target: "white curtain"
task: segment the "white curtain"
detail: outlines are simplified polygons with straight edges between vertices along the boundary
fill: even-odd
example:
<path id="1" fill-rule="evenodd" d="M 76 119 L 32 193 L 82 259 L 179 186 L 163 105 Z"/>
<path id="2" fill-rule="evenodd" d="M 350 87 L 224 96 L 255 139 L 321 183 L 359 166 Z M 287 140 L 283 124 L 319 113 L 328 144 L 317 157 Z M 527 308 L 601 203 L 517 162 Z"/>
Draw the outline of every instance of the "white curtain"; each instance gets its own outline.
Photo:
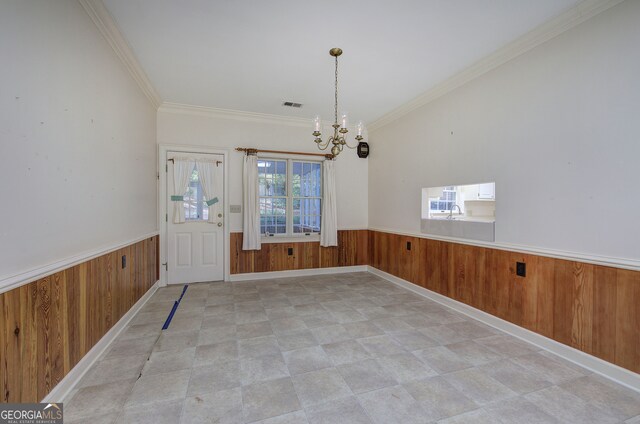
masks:
<path id="1" fill-rule="evenodd" d="M 337 207 L 336 200 L 335 177 L 335 162 L 332 160 L 325 160 L 323 163 L 323 169 L 322 173 L 323 187 L 322 210 L 321 222 L 320 245 L 324 247 L 334 246 L 338 246 L 337 233 Z"/>
<path id="2" fill-rule="evenodd" d="M 244 160 L 243 185 L 243 199 L 244 203 L 243 216 L 243 250 L 261 250 L 260 220 L 258 182 L 258 176 L 257 157 L 254 155 L 245 155 Z"/>
<path id="3" fill-rule="evenodd" d="M 220 211 L 220 203 L 219 198 L 222 188 L 220 178 L 217 178 L 217 164 L 211 161 L 200 161 L 196 160 L 196 167 L 200 183 L 202 187 L 205 200 L 208 206 L 208 223 L 214 223 L 222 220 L 217 216 Z"/>
<path id="4" fill-rule="evenodd" d="M 183 197 L 186 191 L 193 168 L 193 161 L 174 159 L 173 174 L 173 195 L 171 195 L 171 199 L 174 203 L 173 222 L 176 223 L 185 223 L 185 213 Z"/>

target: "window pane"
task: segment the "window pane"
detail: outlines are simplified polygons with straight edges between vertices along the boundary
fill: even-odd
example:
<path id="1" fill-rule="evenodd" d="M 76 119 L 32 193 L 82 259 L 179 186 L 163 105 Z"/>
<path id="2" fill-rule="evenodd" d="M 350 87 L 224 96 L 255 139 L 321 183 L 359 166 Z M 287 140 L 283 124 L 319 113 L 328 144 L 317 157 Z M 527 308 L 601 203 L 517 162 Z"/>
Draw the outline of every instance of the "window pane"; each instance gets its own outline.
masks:
<path id="1" fill-rule="evenodd" d="M 286 199 L 282 198 L 278 198 L 273 200 L 273 211 L 274 215 L 280 215 L 285 216 L 286 214 Z"/>
<path id="2" fill-rule="evenodd" d="M 284 175 L 280 174 L 276 174 L 274 177 L 274 195 L 279 196 L 286 196 L 286 170 Z"/>
<path id="3" fill-rule="evenodd" d="M 261 233 L 280 234 L 286 233 L 286 212 L 287 198 L 260 197 L 260 213 Z"/>
<path id="4" fill-rule="evenodd" d="M 259 194 L 261 196 L 286 196 L 286 161 L 268 160 L 258 160 L 258 172 Z"/>
<path id="5" fill-rule="evenodd" d="M 302 168 L 302 164 L 298 162 L 293 162 L 292 189 L 292 195 L 295 197 L 299 197 L 301 194 L 301 182 Z"/>
<path id="6" fill-rule="evenodd" d="M 301 196 L 308 196 L 309 194 L 308 186 L 309 182 L 308 175 L 309 169 L 309 165 L 308 163 L 304 163 L 302 164 L 301 185 Z"/>
<path id="7" fill-rule="evenodd" d="M 201 214 L 202 220 L 208 220 L 209 216 L 209 206 L 207 205 L 205 200 L 201 200 L 200 202 L 201 210 L 202 211 Z"/>
<path id="8" fill-rule="evenodd" d="M 279 234 L 286 233 L 286 213 L 287 201 L 285 197 L 287 194 L 287 162 L 283 160 L 258 159 L 258 178 L 260 202 L 261 229 L 261 233 Z"/>
<path id="9" fill-rule="evenodd" d="M 259 177 L 258 181 L 259 187 L 259 195 L 261 196 L 265 196 L 266 194 L 266 179 L 263 177 Z"/>
<path id="10" fill-rule="evenodd" d="M 286 161 L 276 161 L 276 170 L 274 174 L 274 194 L 278 196 L 286 196 Z"/>
<path id="11" fill-rule="evenodd" d="M 314 163 L 313 166 L 312 173 L 314 177 L 311 195 L 317 197 L 321 197 L 322 193 L 321 192 L 321 167 L 319 163 Z"/>
<path id="12" fill-rule="evenodd" d="M 292 193 L 293 197 L 293 229 L 294 233 L 308 233 L 320 231 L 321 199 L 321 164 L 317 162 L 293 162 L 292 170 L 293 172 L 292 179 L 293 189 Z"/>

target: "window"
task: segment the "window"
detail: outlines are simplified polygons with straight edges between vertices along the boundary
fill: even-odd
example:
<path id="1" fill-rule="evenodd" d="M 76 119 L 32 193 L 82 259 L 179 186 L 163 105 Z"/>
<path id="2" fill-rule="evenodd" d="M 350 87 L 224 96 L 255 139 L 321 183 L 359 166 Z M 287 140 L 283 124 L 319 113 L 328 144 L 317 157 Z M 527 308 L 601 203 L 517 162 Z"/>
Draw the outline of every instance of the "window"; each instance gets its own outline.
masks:
<path id="1" fill-rule="evenodd" d="M 422 219 L 449 219 L 454 218 L 458 220 L 476 220 L 486 222 L 490 222 L 495 220 L 495 183 L 489 183 L 472 184 L 452 186 L 442 186 L 422 188 L 421 203 L 421 215 Z"/>
<path id="2" fill-rule="evenodd" d="M 317 162 L 279 159 L 258 159 L 258 174 L 261 234 L 269 236 L 281 236 L 308 235 L 320 232 L 321 214 L 322 181 L 321 176 L 321 163 Z"/>
<path id="3" fill-rule="evenodd" d="M 198 172 L 195 166 L 195 162 L 194 162 L 188 188 L 183 197 L 184 201 L 185 215 L 185 220 L 190 221 L 207 221 L 209 209 L 204 198 L 204 195 L 202 187 L 198 177 Z"/>
<path id="4" fill-rule="evenodd" d="M 452 207 L 456 204 L 456 186 L 448 186 L 443 188 L 441 196 L 429 199 L 429 207 L 430 211 L 435 212 L 441 212 L 450 211 Z"/>

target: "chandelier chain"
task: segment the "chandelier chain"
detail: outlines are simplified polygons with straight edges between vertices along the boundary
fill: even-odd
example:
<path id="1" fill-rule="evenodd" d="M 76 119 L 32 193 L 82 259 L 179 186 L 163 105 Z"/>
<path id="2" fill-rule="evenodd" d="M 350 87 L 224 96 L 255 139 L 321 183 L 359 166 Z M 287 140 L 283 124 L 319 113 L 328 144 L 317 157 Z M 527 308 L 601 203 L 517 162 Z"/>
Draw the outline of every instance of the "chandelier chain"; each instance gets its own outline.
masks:
<path id="1" fill-rule="evenodd" d="M 335 117 L 334 123 L 336 123 L 337 125 L 338 119 L 338 58 L 336 55 L 335 60 L 335 105 L 334 109 Z"/>

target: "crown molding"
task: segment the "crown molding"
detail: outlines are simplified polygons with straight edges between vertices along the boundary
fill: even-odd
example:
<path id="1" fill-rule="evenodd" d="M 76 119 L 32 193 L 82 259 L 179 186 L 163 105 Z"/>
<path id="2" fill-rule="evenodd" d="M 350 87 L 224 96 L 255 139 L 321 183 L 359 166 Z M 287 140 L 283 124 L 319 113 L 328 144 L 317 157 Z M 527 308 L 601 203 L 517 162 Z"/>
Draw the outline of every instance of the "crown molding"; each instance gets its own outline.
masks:
<path id="1" fill-rule="evenodd" d="M 217 108 L 191 105 L 167 102 L 163 102 L 158 109 L 159 112 L 163 112 L 177 114 L 201 116 L 222 119 L 226 119 L 249 122 L 285 125 L 290 126 L 311 128 L 312 124 L 311 119 L 278 115 L 260 113 Z"/>
<path id="2" fill-rule="evenodd" d="M 109 11 L 105 7 L 101 0 L 78 0 L 86 12 L 119 58 L 145 95 L 156 109 L 159 107 L 162 101 L 134 54 L 132 49 L 122 34 Z"/>
<path id="3" fill-rule="evenodd" d="M 614 6 L 625 0 L 585 0 L 549 21 L 537 27 L 529 32 L 439 84 L 407 103 L 397 108 L 368 124 L 368 129 L 370 133 L 377 130 L 411 112 L 416 109 L 421 107 L 452 91 L 494 69 L 523 54 Z"/>

